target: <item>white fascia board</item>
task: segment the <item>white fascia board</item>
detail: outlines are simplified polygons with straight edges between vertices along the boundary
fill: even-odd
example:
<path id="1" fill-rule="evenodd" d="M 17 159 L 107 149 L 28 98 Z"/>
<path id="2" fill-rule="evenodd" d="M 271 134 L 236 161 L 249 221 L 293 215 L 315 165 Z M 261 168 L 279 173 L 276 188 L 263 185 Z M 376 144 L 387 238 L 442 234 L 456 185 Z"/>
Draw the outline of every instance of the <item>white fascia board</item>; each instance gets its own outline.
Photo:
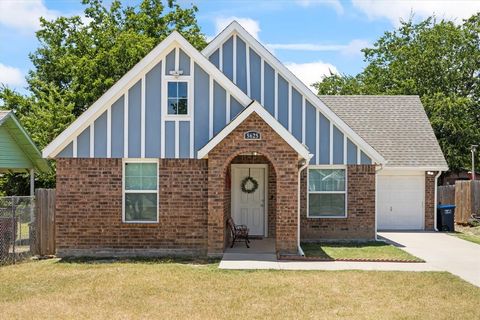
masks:
<path id="1" fill-rule="evenodd" d="M 197 158 L 200 159 L 207 158 L 209 152 L 217 145 L 237 127 L 250 115 L 255 112 L 297 152 L 303 159 L 309 160 L 311 156 L 309 150 L 302 144 L 285 128 L 274 118 L 268 112 L 265 108 L 261 106 L 259 102 L 253 101 L 251 105 L 244 110 L 215 136 L 201 149 L 197 152 Z"/>
<path id="2" fill-rule="evenodd" d="M 233 33 L 238 34 L 251 47 L 267 62 L 272 65 L 286 79 L 291 82 L 294 87 L 303 95 L 319 110 L 342 131 L 349 136 L 352 141 L 363 149 L 363 151 L 377 163 L 382 164 L 386 163 L 384 157 L 378 152 L 361 137 L 327 106 L 301 81 L 270 52 L 257 40 L 242 27 L 237 21 L 234 21 L 221 32 L 202 50 L 202 54 L 208 57 Z"/>
<path id="3" fill-rule="evenodd" d="M 168 36 L 151 51 L 121 78 L 55 139 L 43 149 L 42 156 L 45 158 L 54 158 L 70 141 L 99 116 L 110 106 L 110 102 L 115 98 L 120 97 L 124 90 L 128 90 L 133 81 L 138 79 L 142 74 L 150 69 L 162 54 L 166 50 L 176 43 L 181 47 L 184 52 L 208 73 L 212 76 L 243 105 L 246 106 L 252 101 L 245 93 L 232 82 L 216 67 L 203 55 L 197 50 L 177 31 L 174 31 Z"/>
<path id="4" fill-rule="evenodd" d="M 390 166 L 386 165 L 383 170 L 394 171 L 447 171 L 449 170 L 448 166 Z"/>

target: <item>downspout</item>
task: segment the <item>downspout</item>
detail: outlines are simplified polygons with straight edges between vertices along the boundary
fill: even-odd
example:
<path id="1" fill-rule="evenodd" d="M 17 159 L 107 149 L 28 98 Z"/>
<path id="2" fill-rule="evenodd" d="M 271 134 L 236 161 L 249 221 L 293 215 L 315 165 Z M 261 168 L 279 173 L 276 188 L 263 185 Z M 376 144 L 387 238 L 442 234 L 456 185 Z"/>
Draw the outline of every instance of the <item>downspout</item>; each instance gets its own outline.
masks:
<path id="1" fill-rule="evenodd" d="M 437 187 L 438 182 L 438 179 L 442 172 L 443 171 L 439 171 L 435 177 L 434 184 L 434 230 L 437 231 L 438 231 L 437 224 L 437 193 L 438 185 Z"/>
<path id="2" fill-rule="evenodd" d="M 378 241 L 378 237 L 377 233 L 378 229 L 378 218 L 377 220 L 378 214 L 377 204 L 378 192 L 377 183 L 378 181 L 377 176 L 380 171 L 384 169 L 384 164 L 380 164 L 380 168 L 376 168 L 375 171 L 375 241 Z"/>
<path id="3" fill-rule="evenodd" d="M 309 164 L 309 162 L 313 155 L 310 155 L 309 159 L 305 159 L 305 164 L 301 167 L 300 167 L 298 172 L 298 176 L 297 205 L 297 242 L 298 252 L 300 256 L 305 256 L 300 244 L 300 233 L 301 213 L 301 174 L 305 168 L 307 168 Z"/>

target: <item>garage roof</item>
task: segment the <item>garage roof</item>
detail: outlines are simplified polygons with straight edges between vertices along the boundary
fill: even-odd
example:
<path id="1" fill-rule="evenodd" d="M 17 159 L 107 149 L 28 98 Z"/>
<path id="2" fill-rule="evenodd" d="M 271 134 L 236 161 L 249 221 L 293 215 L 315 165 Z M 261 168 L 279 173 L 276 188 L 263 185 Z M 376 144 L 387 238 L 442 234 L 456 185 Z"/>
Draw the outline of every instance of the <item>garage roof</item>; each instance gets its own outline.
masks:
<path id="1" fill-rule="evenodd" d="M 448 170 L 447 164 L 421 102 L 418 96 L 379 96 L 357 95 L 345 96 L 323 95 L 318 97 L 351 127 L 355 131 L 387 160 L 387 167 L 393 167 L 422 168 L 428 170 Z"/>

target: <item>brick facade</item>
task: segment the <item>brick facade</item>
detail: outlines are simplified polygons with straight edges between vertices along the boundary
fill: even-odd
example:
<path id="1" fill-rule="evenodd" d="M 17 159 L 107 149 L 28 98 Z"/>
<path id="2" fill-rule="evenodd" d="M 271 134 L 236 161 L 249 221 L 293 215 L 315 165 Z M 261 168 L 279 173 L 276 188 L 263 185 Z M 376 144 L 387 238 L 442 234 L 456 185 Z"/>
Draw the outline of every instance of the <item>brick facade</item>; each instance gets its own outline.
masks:
<path id="1" fill-rule="evenodd" d="M 349 239 L 353 240 L 358 239 L 362 240 L 375 238 L 375 165 L 347 165 L 347 218 L 307 218 L 307 171 L 302 172 L 301 189 L 301 241 L 314 241 L 328 239 Z"/>
<path id="2" fill-rule="evenodd" d="M 226 203 L 230 195 L 225 186 L 225 182 L 229 166 L 236 157 L 243 154 L 250 154 L 254 152 L 264 156 L 271 164 L 274 170 L 269 170 L 276 173 L 276 215 L 275 228 L 276 248 L 277 252 L 297 253 L 297 220 L 298 154 L 257 114 L 253 113 L 236 128 L 215 147 L 208 153 L 208 253 L 212 256 L 222 255 L 224 249 L 225 237 Z M 244 132 L 254 129 L 262 134 L 261 140 L 244 140 Z"/>
<path id="3" fill-rule="evenodd" d="M 144 256 L 153 255 L 188 254 L 205 255 L 207 244 L 207 160 L 171 159 L 159 159 L 159 223 L 147 224 L 122 223 L 122 159 L 98 159 L 72 158 L 70 159 L 57 159 L 56 226 L 56 239 L 57 253 L 61 256 L 83 256 L 140 255 Z"/>
<path id="4" fill-rule="evenodd" d="M 434 194 L 436 186 L 435 183 L 435 177 L 438 172 L 434 172 L 430 175 L 425 171 L 425 207 L 424 205 L 425 211 L 425 230 L 434 230 L 434 217 L 436 213 L 434 211 L 435 201 Z"/>

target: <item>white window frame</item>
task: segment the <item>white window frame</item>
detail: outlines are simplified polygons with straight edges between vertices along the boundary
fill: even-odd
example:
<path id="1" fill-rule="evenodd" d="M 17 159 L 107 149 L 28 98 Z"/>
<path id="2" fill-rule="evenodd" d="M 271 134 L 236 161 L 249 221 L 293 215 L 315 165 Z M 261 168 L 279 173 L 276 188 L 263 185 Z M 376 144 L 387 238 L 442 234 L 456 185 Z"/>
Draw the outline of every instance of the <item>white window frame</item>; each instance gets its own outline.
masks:
<path id="1" fill-rule="evenodd" d="M 312 219 L 344 219 L 348 218 L 348 174 L 346 165 L 309 165 L 307 168 L 307 179 L 306 183 L 307 183 L 306 189 L 307 193 L 307 218 Z M 309 187 L 309 183 L 310 169 L 329 169 L 333 170 L 338 169 L 343 169 L 345 172 L 345 191 L 314 191 L 310 192 Z M 309 211 L 310 209 L 309 205 L 310 197 L 310 193 L 319 194 L 345 194 L 345 211 L 344 215 L 340 216 L 333 215 L 327 216 L 311 216 Z"/>
<path id="2" fill-rule="evenodd" d="M 162 112 L 165 120 L 179 120 L 186 121 L 191 120 L 193 112 L 193 80 L 191 76 L 164 76 L 162 82 L 163 89 L 162 102 Z M 168 114 L 168 82 L 187 82 L 187 114 Z"/>
<path id="3" fill-rule="evenodd" d="M 151 159 L 147 158 L 145 159 L 135 158 L 123 158 L 122 161 L 122 222 L 128 224 L 154 224 L 159 223 L 159 191 L 158 193 L 159 187 L 159 163 L 158 159 Z M 139 220 L 126 221 L 125 216 L 125 197 L 126 193 L 155 193 L 157 196 L 156 204 L 157 204 L 156 216 L 156 220 L 152 221 L 137 221 Z M 125 190 L 125 167 L 127 163 L 152 163 L 156 164 L 157 168 L 157 185 L 156 190 Z"/>

